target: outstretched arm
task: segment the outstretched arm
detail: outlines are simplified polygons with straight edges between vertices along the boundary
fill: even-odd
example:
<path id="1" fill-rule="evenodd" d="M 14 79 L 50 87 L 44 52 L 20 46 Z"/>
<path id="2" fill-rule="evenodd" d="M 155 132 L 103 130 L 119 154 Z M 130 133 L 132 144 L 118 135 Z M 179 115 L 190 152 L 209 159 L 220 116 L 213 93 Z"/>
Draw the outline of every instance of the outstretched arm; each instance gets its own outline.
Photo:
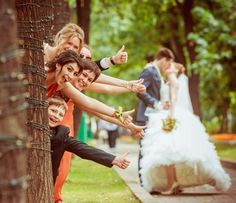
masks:
<path id="1" fill-rule="evenodd" d="M 113 123 L 119 126 L 129 129 L 132 133 L 134 135 L 137 137 L 143 137 L 144 133 L 143 129 L 147 127 L 145 126 L 138 126 L 131 122 L 127 125 L 126 125 L 123 123 L 112 117 L 107 116 L 103 114 L 97 113 L 99 112 L 89 110 L 85 108 L 83 109 L 81 109 L 100 118 L 111 123 Z"/>
<path id="2" fill-rule="evenodd" d="M 146 87 L 142 84 L 143 82 L 143 80 L 139 80 L 127 81 L 116 78 L 103 74 L 101 74 L 96 81 L 98 83 L 106 84 L 115 86 L 122 87 L 129 89 L 129 90 L 134 92 L 141 93 L 141 94 L 145 92 L 146 91 Z"/>
<path id="3" fill-rule="evenodd" d="M 127 93 L 131 91 L 131 90 L 128 89 L 123 87 L 120 87 L 112 85 L 108 85 L 100 83 L 95 83 L 97 82 L 93 83 L 87 88 L 86 89 L 86 90 L 98 93 L 113 94 L 118 94 Z"/>
<path id="4" fill-rule="evenodd" d="M 121 120 L 125 123 L 129 123 L 132 119 L 132 117 L 128 114 L 124 113 L 121 115 L 117 115 L 115 110 L 112 108 L 96 100 L 85 95 L 76 89 L 71 83 L 67 82 L 65 87 L 62 89 L 61 90 L 63 93 L 75 103 L 75 105 L 81 108 L 86 108 L 92 110 L 90 111 L 95 111 L 99 113 L 104 114 L 111 117 L 114 117 Z"/>
<path id="5" fill-rule="evenodd" d="M 117 64 L 121 64 L 126 63 L 128 59 L 128 55 L 126 51 L 125 50 L 124 44 L 122 47 L 114 56 L 110 57 L 103 58 L 102 60 L 96 61 L 97 64 L 102 71 L 105 70 L 106 70 L 110 67 Z"/>

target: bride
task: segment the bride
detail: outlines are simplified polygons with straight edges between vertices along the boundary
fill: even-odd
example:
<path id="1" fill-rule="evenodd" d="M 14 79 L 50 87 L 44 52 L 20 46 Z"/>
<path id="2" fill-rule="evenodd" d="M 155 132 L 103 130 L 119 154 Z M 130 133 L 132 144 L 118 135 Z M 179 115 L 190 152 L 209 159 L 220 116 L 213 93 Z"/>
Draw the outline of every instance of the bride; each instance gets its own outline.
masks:
<path id="1" fill-rule="evenodd" d="M 168 195 L 176 193 L 185 187 L 189 187 L 207 184 L 214 186 L 218 190 L 225 191 L 230 187 L 231 183 L 229 175 L 223 169 L 217 156 L 214 145 L 207 139 L 209 138 L 202 123 L 200 122 L 199 118 L 192 113 L 192 107 L 188 90 L 188 78 L 183 74 L 184 68 L 181 64 L 173 63 L 171 67 L 162 74 L 167 77 L 168 82 L 164 82 L 163 77 L 162 80 L 160 93 L 161 95 L 161 103 L 171 101 L 171 106 L 170 110 L 158 110 L 147 108 L 146 113 L 148 117 L 148 122 L 144 137 L 142 140 L 142 149 L 141 147 L 142 158 L 140 162 L 141 169 L 140 171 L 142 184 L 145 189 L 150 192 L 160 192 L 164 195 Z M 168 119 L 173 122 L 168 124 Z"/>

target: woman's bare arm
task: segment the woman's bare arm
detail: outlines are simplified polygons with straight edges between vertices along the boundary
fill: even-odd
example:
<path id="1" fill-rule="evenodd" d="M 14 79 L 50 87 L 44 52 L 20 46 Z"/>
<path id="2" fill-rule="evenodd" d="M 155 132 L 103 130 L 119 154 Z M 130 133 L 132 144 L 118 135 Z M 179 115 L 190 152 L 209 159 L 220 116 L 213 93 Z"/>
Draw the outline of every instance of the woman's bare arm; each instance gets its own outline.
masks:
<path id="1" fill-rule="evenodd" d="M 175 104 L 176 102 L 179 85 L 179 81 L 178 80 L 175 72 L 170 72 L 172 73 L 168 73 L 168 80 L 170 83 L 170 93 L 171 101 L 170 116 L 173 117 L 174 117 Z"/>
<path id="2" fill-rule="evenodd" d="M 143 80 L 142 79 L 130 81 L 123 80 L 113 77 L 103 74 L 101 74 L 96 81 L 98 83 L 100 83 L 110 85 L 121 87 L 123 87 L 129 89 L 131 91 L 139 93 L 144 93 L 146 91 L 146 87 L 142 84 Z"/>
<path id="3" fill-rule="evenodd" d="M 115 85 L 110 85 L 99 83 L 95 83 L 97 82 L 93 83 L 87 88 L 86 89 L 86 90 L 98 93 L 113 94 L 118 94 L 127 93 L 131 91 L 131 90 L 128 89 L 123 87 L 113 86 Z"/>
<path id="4" fill-rule="evenodd" d="M 114 117 L 117 119 L 121 119 L 125 124 L 131 122 L 132 118 L 129 114 L 131 114 L 131 111 L 126 113 L 125 111 L 121 116 L 119 116 L 117 117 L 115 109 L 114 109 L 99 101 L 89 97 L 85 95 L 76 89 L 71 83 L 67 82 L 64 88 L 61 89 L 62 92 L 69 98 L 73 101 L 75 105 L 81 108 L 86 108 L 92 110 L 90 111 L 95 111 L 102 114 L 112 117 Z"/>
<path id="5" fill-rule="evenodd" d="M 138 137 L 143 137 L 144 133 L 143 129 L 147 127 L 145 126 L 138 126 L 134 124 L 131 122 L 127 125 L 126 125 L 122 123 L 118 120 L 112 117 L 99 113 L 95 111 L 92 111 L 86 108 L 87 107 L 81 109 L 100 118 L 111 123 L 113 123 L 124 128 L 125 128 L 129 129 L 132 133 L 133 134 Z"/>

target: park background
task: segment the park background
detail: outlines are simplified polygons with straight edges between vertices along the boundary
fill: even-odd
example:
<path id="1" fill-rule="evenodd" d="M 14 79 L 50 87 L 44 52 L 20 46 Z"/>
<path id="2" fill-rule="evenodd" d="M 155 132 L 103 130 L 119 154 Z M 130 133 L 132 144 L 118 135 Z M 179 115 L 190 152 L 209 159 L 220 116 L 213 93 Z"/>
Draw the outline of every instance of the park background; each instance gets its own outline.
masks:
<path id="1" fill-rule="evenodd" d="M 236 17 L 236 0 L 231 0 L 227 1 L 219 0 L 198 1 L 190 0 L 161 0 L 157 1 L 153 0 L 115 0 L 111 1 L 107 0 L 95 1 L 84 1 L 84 4 L 89 4 L 91 10 L 83 11 L 88 14 L 90 18 L 83 19 L 84 24 L 87 24 L 89 31 L 89 43 L 93 52 L 94 58 L 97 59 L 114 54 L 124 44 L 129 55 L 128 63 L 123 65 L 110 68 L 106 73 L 116 77 L 128 80 L 133 80 L 138 78 L 146 63 L 151 60 L 159 48 L 163 46 L 171 48 L 174 52 L 176 57 L 176 61 L 182 63 L 187 69 L 186 73 L 189 77 L 190 92 L 195 113 L 200 116 L 209 133 L 232 133 L 236 131 L 236 82 L 235 78 L 236 72 L 236 27 L 235 23 Z M 136 108 L 138 100 L 135 94 L 117 95 L 113 95 L 93 94 L 92 96 L 111 105 L 116 106 L 121 105 L 127 109 Z M 73 13 L 76 14 L 76 0 L 69 1 Z M 77 20 L 76 16 L 72 14 L 72 19 L 76 22 Z M 84 9 L 89 8 L 85 6 Z"/>
<path id="2" fill-rule="evenodd" d="M 220 156 L 225 157 L 235 158 L 235 138 L 236 124 L 235 120 L 236 110 L 235 54 L 236 42 L 235 17 L 236 1 L 209 0 L 205 1 L 189 0 L 119 0 L 73 0 L 52 0 L 48 1 L 44 0 L 9 0 L 0 2 L 0 20 L 2 28 L 0 47 L 0 98 L 0 133 L 0 153 L 0 202 L 26 202 L 52 202 L 52 189 L 49 136 L 47 117 L 47 108 L 45 92 L 45 82 L 43 54 L 43 41 L 52 42 L 53 35 L 68 22 L 76 22 L 84 29 L 87 43 L 92 47 L 95 59 L 113 55 L 124 44 L 129 55 L 129 59 L 127 64 L 110 68 L 106 73 L 127 80 L 137 79 L 147 62 L 151 60 L 160 47 L 165 46 L 173 50 L 177 62 L 183 63 L 187 69 L 190 84 L 190 92 L 195 113 L 201 118 L 211 136 L 215 134 L 219 140 L 225 139 L 218 149 Z M 90 95 L 112 106 L 122 106 L 126 109 L 137 108 L 138 99 L 134 93 L 123 95 L 110 95 L 94 94 Z M 101 168 L 95 168 L 92 176 L 86 177 L 86 182 L 92 185 Z M 105 184 L 105 180 L 101 174 L 101 186 L 97 181 L 94 187 L 103 189 L 104 185 L 108 184 L 104 189 L 109 187 L 109 178 Z M 74 185 L 80 186 L 79 191 L 83 185 L 82 180 L 76 176 L 72 179 L 77 181 Z M 86 174 L 87 168 L 92 169 L 95 165 L 89 165 L 75 174 Z M 96 199 L 95 192 L 92 188 L 86 197 Z M 100 189 L 96 191 L 102 201 L 104 196 Z M 76 190 L 74 194 L 81 201 L 81 197 Z M 23 70 L 26 76 L 26 80 L 22 74 Z M 118 180 L 112 176 L 111 180 Z M 17 59 L 22 56 L 21 62 Z M 121 192 L 118 197 L 125 193 Z M 18 43 L 20 51 L 17 50 Z"/>

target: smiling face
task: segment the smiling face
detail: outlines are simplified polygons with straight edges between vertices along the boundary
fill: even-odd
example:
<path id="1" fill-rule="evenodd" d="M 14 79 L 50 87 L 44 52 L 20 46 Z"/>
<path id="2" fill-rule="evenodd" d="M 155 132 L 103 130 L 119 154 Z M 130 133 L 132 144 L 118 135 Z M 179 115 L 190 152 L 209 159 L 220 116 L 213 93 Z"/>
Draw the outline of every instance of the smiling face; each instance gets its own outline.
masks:
<path id="1" fill-rule="evenodd" d="M 63 85 L 67 82 L 69 82 L 75 79 L 79 76 L 79 68 L 77 63 L 76 62 L 73 62 L 65 64 L 62 67 L 60 64 L 56 64 L 56 72 L 55 76 L 57 84 L 59 85 Z"/>
<path id="2" fill-rule="evenodd" d="M 74 87 L 75 87 L 80 91 L 86 88 L 91 85 L 91 84 L 94 80 L 96 75 L 95 74 L 93 71 L 89 70 L 83 70 L 81 74 L 75 79 L 73 83 Z"/>
<path id="3" fill-rule="evenodd" d="M 49 127 L 54 127 L 58 126 L 63 119 L 66 111 L 64 106 L 62 104 L 61 106 L 52 104 L 53 105 L 49 105 L 48 110 Z"/>
<path id="4" fill-rule="evenodd" d="M 81 52 L 80 51 L 81 42 L 79 38 L 77 37 L 72 37 L 67 40 L 62 38 L 59 47 L 58 45 L 59 49 L 58 54 L 59 54 L 64 51 L 68 50 L 72 50 L 76 52 L 77 53 Z"/>

